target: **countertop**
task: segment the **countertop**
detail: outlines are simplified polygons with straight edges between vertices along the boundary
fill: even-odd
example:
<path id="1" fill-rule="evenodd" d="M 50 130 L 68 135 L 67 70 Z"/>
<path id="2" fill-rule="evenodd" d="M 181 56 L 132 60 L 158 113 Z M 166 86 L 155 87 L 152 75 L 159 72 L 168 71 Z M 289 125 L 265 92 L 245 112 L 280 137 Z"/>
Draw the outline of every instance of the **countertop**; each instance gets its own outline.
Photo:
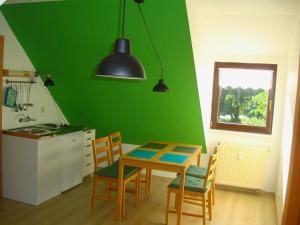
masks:
<path id="1" fill-rule="evenodd" d="M 46 131 L 42 133 L 31 133 L 30 130 L 35 129 L 42 129 L 47 130 L 47 129 L 48 128 L 40 128 L 37 126 L 24 127 L 20 128 L 5 130 L 2 131 L 3 134 L 15 136 L 19 137 L 23 137 L 27 138 L 36 139 L 47 138 L 60 135 L 64 135 L 69 133 L 73 133 L 75 132 L 88 130 L 93 129 L 82 125 L 68 125 L 66 126 L 59 127 L 55 129 L 49 129 Z M 23 131 L 27 129 L 30 131 Z"/>

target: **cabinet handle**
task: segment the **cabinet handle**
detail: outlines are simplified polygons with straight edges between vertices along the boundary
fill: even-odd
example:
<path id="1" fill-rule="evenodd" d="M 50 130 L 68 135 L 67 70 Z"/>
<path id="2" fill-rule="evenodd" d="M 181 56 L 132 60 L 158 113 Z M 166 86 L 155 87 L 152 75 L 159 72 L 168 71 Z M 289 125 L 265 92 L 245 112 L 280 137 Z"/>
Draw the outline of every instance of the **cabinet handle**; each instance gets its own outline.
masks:
<path id="1" fill-rule="evenodd" d="M 86 147 L 90 147 L 91 145 L 92 144 L 88 144 L 87 146 L 86 144 Z"/>
<path id="2" fill-rule="evenodd" d="M 86 131 L 86 133 L 91 133 L 93 131 Z"/>
<path id="3" fill-rule="evenodd" d="M 90 166 L 92 164 L 89 163 L 84 166 Z"/>
<path id="4" fill-rule="evenodd" d="M 86 154 L 87 158 L 88 157 L 92 154 Z"/>
<path id="5" fill-rule="evenodd" d="M 88 138 L 85 140 L 91 140 L 93 138 Z"/>

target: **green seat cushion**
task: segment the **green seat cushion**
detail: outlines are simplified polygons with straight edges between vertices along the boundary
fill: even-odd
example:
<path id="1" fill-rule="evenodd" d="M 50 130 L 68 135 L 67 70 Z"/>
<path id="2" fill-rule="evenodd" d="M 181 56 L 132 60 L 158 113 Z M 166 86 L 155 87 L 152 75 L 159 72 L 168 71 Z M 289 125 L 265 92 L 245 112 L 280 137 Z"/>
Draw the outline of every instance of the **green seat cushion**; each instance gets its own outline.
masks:
<path id="1" fill-rule="evenodd" d="M 189 167 L 186 172 L 186 175 L 195 177 L 199 178 L 203 178 L 203 180 L 206 176 L 207 170 L 205 167 L 199 167 L 197 166 L 193 165 Z"/>
<path id="2" fill-rule="evenodd" d="M 195 177 L 189 176 L 185 176 L 185 182 L 184 189 L 187 190 L 198 192 L 206 192 L 210 189 L 211 185 L 211 182 L 207 182 L 209 183 L 204 188 L 205 179 L 203 179 Z M 179 189 L 180 185 L 180 176 L 177 176 L 169 185 L 169 187 Z"/>
<path id="3" fill-rule="evenodd" d="M 119 160 L 117 161 L 111 165 L 100 169 L 97 174 L 100 176 L 102 176 L 114 178 L 118 178 L 119 168 Z M 140 170 L 140 169 L 136 167 L 126 166 L 124 168 L 124 178 L 127 178 Z"/>

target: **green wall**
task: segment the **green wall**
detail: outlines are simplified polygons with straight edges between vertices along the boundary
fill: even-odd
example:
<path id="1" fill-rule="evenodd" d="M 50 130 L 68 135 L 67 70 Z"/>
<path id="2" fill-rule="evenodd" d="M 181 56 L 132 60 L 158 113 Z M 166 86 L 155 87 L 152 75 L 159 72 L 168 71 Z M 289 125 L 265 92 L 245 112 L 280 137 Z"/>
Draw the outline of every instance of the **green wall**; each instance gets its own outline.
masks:
<path id="1" fill-rule="evenodd" d="M 125 36 L 131 40 L 133 53 L 144 65 L 147 75 L 147 80 L 125 80 L 94 77 L 95 68 L 99 61 L 111 51 L 114 41 L 119 35 L 119 24 L 120 0 L 98 0 L 80 1 L 75 0 L 71 1 L 7 5 L 2 6 L 1 10 L 19 41 L 37 70 L 43 75 L 50 72 L 57 85 L 49 88 L 55 99 L 68 119 L 73 124 L 84 124 L 97 128 L 97 136 L 106 135 L 114 131 L 121 130 L 124 143 L 141 144 L 149 140 L 157 140 L 201 144 L 205 147 L 205 143 L 191 43 L 186 8 L 184 0 L 146 0 L 142 7 L 163 62 L 165 71 L 164 78 L 170 90 L 170 93 L 155 93 L 151 90 L 159 78 L 160 68 L 140 17 L 137 10 L 137 6 L 133 0 L 127 1 Z"/>

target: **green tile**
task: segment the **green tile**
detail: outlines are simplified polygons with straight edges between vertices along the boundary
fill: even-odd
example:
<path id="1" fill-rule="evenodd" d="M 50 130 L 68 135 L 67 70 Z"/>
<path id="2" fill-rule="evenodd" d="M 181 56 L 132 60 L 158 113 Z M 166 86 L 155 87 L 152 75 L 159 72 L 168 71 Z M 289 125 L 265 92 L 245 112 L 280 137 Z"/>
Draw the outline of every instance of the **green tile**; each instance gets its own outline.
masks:
<path id="1" fill-rule="evenodd" d="M 181 146 L 177 146 L 171 151 L 178 152 L 180 152 L 192 154 L 198 149 L 195 147 L 189 147 Z"/>
<path id="2" fill-rule="evenodd" d="M 158 149 L 163 149 L 169 145 L 165 144 L 155 143 L 149 142 L 151 143 L 148 143 L 141 147 L 145 148 Z"/>

